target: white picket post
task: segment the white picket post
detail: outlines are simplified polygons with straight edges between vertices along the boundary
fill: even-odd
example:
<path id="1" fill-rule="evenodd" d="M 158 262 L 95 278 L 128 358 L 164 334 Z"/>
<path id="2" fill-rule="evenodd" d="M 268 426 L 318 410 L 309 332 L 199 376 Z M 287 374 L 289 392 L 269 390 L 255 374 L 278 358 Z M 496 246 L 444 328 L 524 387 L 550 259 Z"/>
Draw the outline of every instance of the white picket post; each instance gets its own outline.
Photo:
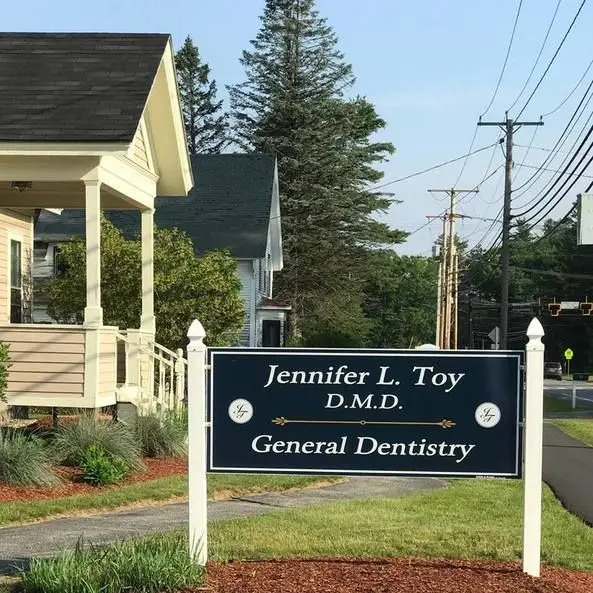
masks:
<path id="1" fill-rule="evenodd" d="M 174 367 L 175 383 L 174 404 L 175 409 L 178 409 L 182 406 L 185 395 L 185 376 L 186 368 L 183 356 L 184 354 L 183 350 L 180 347 L 176 352 L 177 357 L 175 361 Z"/>
<path id="2" fill-rule="evenodd" d="M 542 475 L 543 436 L 543 393 L 544 385 L 543 372 L 545 347 L 542 341 L 544 330 L 539 320 L 534 317 L 529 326 L 527 332 L 528 342 L 526 346 L 526 379 L 524 433 L 524 504 L 523 527 L 523 572 L 535 577 L 540 577 L 541 541 Z"/>
<path id="3" fill-rule="evenodd" d="M 198 320 L 194 320 L 188 331 L 187 363 L 188 371 L 187 383 L 188 421 L 188 460 L 189 470 L 188 474 L 189 492 L 189 535 L 190 555 L 196 561 L 198 565 L 205 566 L 207 561 L 207 496 L 206 453 L 206 347 L 204 343 L 205 333 L 203 326 Z"/>

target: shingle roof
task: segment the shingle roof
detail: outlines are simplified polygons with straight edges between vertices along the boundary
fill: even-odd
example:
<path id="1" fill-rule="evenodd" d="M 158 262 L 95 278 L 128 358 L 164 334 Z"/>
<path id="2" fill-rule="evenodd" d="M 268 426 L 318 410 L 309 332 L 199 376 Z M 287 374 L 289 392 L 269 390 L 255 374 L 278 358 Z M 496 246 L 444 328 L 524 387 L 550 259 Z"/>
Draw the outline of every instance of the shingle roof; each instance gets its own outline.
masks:
<path id="1" fill-rule="evenodd" d="M 228 249 L 236 259 L 253 259 L 265 256 L 275 174 L 275 157 L 270 154 L 246 154 L 200 155 L 191 156 L 195 185 L 187 197 L 160 197 L 156 200 L 155 223 L 160 228 L 177 228 L 186 232 L 191 238 L 197 253 L 218 249 Z M 56 242 L 67 240 L 74 236 L 85 236 L 84 210 L 64 210 L 60 216 L 43 210 L 35 228 L 35 239 L 39 241 Z M 106 212 L 109 219 L 129 237 L 137 237 L 140 227 L 140 211 L 111 211 Z"/>
<path id="2" fill-rule="evenodd" d="M 0 141 L 35 142 L 131 142 L 136 130 L 169 38 L 167 34 L 41 33 L 0 33 Z"/>

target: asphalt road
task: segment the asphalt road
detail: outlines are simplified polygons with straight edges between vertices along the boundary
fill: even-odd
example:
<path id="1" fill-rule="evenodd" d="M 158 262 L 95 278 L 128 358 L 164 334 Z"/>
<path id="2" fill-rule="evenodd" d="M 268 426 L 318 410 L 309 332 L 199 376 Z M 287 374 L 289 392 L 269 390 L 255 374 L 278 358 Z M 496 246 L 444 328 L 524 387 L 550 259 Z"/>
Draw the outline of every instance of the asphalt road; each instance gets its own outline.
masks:
<path id="1" fill-rule="evenodd" d="M 543 478 L 567 509 L 581 518 L 588 525 L 593 526 L 593 449 L 570 437 L 553 425 L 546 423 L 544 427 L 543 472 Z"/>
<path id="2" fill-rule="evenodd" d="M 187 504 L 179 503 L 125 510 L 102 514 L 55 519 L 44 522 L 17 527 L 0 527 L 0 574 L 10 574 L 27 565 L 29 558 L 51 556 L 65 550 L 73 550 L 82 536 L 87 544 L 102 545 L 119 540 L 181 528 L 187 524 L 188 516 Z M 411 492 L 444 487 L 446 483 L 439 479 L 429 478 L 355 477 L 343 482 L 320 488 L 315 488 L 272 494 L 256 495 L 215 502 L 208 502 L 208 522 L 212 521 L 257 515 L 306 505 L 367 498 L 400 496 Z"/>
<path id="3" fill-rule="evenodd" d="M 573 381 L 557 381 L 545 380 L 544 389 L 545 394 L 556 398 L 568 401 L 572 401 Z M 593 408 L 593 383 L 575 382 L 577 406 L 579 408 Z"/>

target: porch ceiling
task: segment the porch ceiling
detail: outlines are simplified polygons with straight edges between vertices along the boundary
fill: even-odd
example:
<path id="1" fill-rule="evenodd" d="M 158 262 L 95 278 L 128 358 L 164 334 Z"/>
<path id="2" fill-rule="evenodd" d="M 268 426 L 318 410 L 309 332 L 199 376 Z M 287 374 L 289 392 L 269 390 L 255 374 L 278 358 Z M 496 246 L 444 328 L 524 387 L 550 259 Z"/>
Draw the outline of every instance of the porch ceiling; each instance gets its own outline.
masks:
<path id="1" fill-rule="evenodd" d="M 78 182 L 35 182 L 32 189 L 22 192 L 9 188 L 9 182 L 0 182 L 0 208 L 6 208 L 30 209 L 45 208 L 85 209 L 85 189 L 83 181 Z M 135 208 L 135 206 L 108 186 L 103 186 L 101 197 L 101 207 L 107 209 L 118 209 Z"/>
<path id="2" fill-rule="evenodd" d="M 85 208 L 85 181 L 101 181 L 101 207 L 106 209 L 143 208 L 153 208 L 156 191 L 156 176 L 149 172 L 140 170 L 135 164 L 123 157 L 107 156 L 80 156 L 48 155 L 44 156 L 0 155 L 0 207 L 9 208 Z M 30 182 L 30 189 L 20 191 L 11 187 L 12 182 Z"/>

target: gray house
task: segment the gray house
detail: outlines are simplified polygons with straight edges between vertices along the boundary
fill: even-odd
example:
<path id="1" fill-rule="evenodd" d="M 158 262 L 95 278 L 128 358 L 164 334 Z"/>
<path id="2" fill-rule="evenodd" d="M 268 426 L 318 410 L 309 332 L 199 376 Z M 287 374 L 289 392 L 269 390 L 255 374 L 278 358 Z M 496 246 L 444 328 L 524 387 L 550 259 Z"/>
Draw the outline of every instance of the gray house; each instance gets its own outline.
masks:
<path id="1" fill-rule="evenodd" d="M 228 249 L 238 263 L 238 274 L 241 280 L 246 316 L 239 345 L 249 347 L 283 345 L 287 315 L 290 307 L 273 299 L 273 275 L 283 268 L 281 225 L 276 157 L 270 155 L 252 153 L 248 154 L 192 155 L 192 165 L 195 184 L 187 197 L 157 197 L 154 220 L 157 228 L 178 228 L 190 236 L 198 255 L 216 249 Z M 79 210 L 64 210 L 60 213 L 42 210 L 35 220 L 33 273 L 34 287 L 42 279 L 50 278 L 56 273 L 59 265 L 59 245 L 73 237 L 83 237 L 85 232 L 84 212 Z M 140 229 L 140 213 L 132 210 L 106 210 L 105 215 L 130 238 L 138 236 Z M 34 292 L 33 321 L 39 323 L 52 323 L 42 293 Z"/>

